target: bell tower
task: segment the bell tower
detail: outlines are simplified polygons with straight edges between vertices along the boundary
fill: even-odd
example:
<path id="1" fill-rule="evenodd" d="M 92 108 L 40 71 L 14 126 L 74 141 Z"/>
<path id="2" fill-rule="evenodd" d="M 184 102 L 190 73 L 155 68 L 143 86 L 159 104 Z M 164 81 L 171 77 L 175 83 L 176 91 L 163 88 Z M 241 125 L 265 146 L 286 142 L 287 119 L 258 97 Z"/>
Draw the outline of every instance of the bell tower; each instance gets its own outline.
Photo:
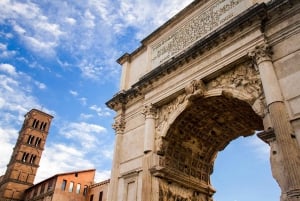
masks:
<path id="1" fill-rule="evenodd" d="M 23 195 L 26 189 L 33 185 L 34 180 L 38 169 L 40 160 L 42 155 L 50 126 L 51 120 L 54 117 L 36 109 L 33 109 L 25 115 L 25 119 L 22 127 L 20 131 L 19 130 L 19 135 L 10 160 L 7 166 L 6 172 L 1 181 L 0 182 L 0 201 L 23 201 Z"/>

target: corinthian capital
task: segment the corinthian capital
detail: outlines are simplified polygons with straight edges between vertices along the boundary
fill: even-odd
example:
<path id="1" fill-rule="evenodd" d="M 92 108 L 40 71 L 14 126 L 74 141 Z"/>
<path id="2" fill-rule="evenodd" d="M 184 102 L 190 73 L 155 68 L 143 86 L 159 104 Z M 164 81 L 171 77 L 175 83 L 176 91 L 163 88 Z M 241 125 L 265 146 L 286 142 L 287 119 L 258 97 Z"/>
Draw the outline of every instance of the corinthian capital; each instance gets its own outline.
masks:
<path id="1" fill-rule="evenodd" d="M 156 114 L 156 107 L 155 107 L 151 104 L 147 105 L 145 105 L 142 113 L 144 114 L 146 118 L 150 118 L 148 117 L 154 118 Z"/>
<path id="2" fill-rule="evenodd" d="M 113 128 L 116 132 L 116 134 L 123 134 L 125 129 L 125 122 L 124 118 L 120 117 L 122 118 L 115 120 L 114 124 L 112 126 Z"/>
<path id="3" fill-rule="evenodd" d="M 261 62 L 266 61 L 271 61 L 272 59 L 271 60 L 272 51 L 270 46 L 266 43 L 264 43 L 264 44 L 256 46 L 255 48 L 248 53 L 248 56 L 252 58 L 256 63 L 258 66 Z"/>

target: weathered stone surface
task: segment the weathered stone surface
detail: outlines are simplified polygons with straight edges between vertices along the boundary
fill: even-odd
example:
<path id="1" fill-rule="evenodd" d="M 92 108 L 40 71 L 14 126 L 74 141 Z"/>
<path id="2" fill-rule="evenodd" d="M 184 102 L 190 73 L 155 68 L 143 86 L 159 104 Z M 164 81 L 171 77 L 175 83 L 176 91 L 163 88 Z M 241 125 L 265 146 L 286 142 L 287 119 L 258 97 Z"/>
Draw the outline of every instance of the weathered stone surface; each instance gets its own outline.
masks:
<path id="1" fill-rule="evenodd" d="M 115 149 L 112 183 L 109 200 L 163 201 L 167 200 L 202 201 L 212 201 L 215 190 L 209 181 L 218 152 L 222 150 L 233 140 L 239 137 L 253 135 L 256 130 L 265 131 L 258 135 L 264 141 L 270 145 L 270 157 L 272 172 L 282 191 L 281 201 L 300 200 L 300 177 L 299 173 L 300 159 L 300 112 L 299 108 L 300 86 L 297 82 L 300 78 L 299 58 L 300 46 L 300 5 L 299 1 L 288 1 L 208 0 L 194 2 L 144 40 L 141 47 L 131 54 L 126 54 L 118 60 L 123 67 L 121 91 L 106 104 L 118 112 L 116 119 L 124 118 L 125 126 L 120 138 L 117 134 L 117 146 L 122 146 Z"/>

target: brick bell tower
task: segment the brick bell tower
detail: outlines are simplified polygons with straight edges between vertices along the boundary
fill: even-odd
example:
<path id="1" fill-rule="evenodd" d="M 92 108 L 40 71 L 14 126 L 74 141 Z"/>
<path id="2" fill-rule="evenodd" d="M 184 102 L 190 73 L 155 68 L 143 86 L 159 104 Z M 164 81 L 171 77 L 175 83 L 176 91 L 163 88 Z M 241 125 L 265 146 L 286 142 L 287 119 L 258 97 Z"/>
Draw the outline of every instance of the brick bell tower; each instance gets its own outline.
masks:
<path id="1" fill-rule="evenodd" d="M 25 119 L 22 127 L 19 132 L 19 136 L 15 146 L 10 160 L 7 166 L 7 169 L 5 174 L 0 182 L 0 201 L 22 201 L 25 190 L 31 186 L 32 186 L 38 169 L 40 160 L 42 155 L 50 126 L 51 120 L 54 117 L 36 109 L 33 109 L 25 115 Z"/>

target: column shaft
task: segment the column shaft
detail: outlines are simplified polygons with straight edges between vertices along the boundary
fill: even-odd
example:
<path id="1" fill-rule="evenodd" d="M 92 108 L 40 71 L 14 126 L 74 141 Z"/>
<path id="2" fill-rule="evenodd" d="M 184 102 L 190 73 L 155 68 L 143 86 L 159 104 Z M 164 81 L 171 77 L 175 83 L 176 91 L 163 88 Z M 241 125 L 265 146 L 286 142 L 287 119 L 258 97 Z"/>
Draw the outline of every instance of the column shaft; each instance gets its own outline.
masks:
<path id="1" fill-rule="evenodd" d="M 270 47 L 266 44 L 262 44 L 261 46 L 258 46 L 252 51 L 249 54 L 255 61 L 259 69 L 267 105 L 275 135 L 275 143 L 277 144 L 278 150 L 280 153 L 275 157 L 279 157 L 277 161 L 282 161 L 282 168 L 272 167 L 274 169 L 281 171 L 279 179 L 275 178 L 281 187 L 282 193 L 287 195 L 286 201 L 298 199 L 297 196 L 300 196 L 300 151 L 297 145 L 297 141 L 292 134 L 292 127 L 287 114 L 287 110 L 285 105 L 283 101 L 283 97 L 281 91 L 278 79 L 275 72 L 271 57 L 271 51 Z M 273 167 L 279 164 L 271 163 Z M 278 175 L 278 171 L 277 173 L 272 175 Z"/>

